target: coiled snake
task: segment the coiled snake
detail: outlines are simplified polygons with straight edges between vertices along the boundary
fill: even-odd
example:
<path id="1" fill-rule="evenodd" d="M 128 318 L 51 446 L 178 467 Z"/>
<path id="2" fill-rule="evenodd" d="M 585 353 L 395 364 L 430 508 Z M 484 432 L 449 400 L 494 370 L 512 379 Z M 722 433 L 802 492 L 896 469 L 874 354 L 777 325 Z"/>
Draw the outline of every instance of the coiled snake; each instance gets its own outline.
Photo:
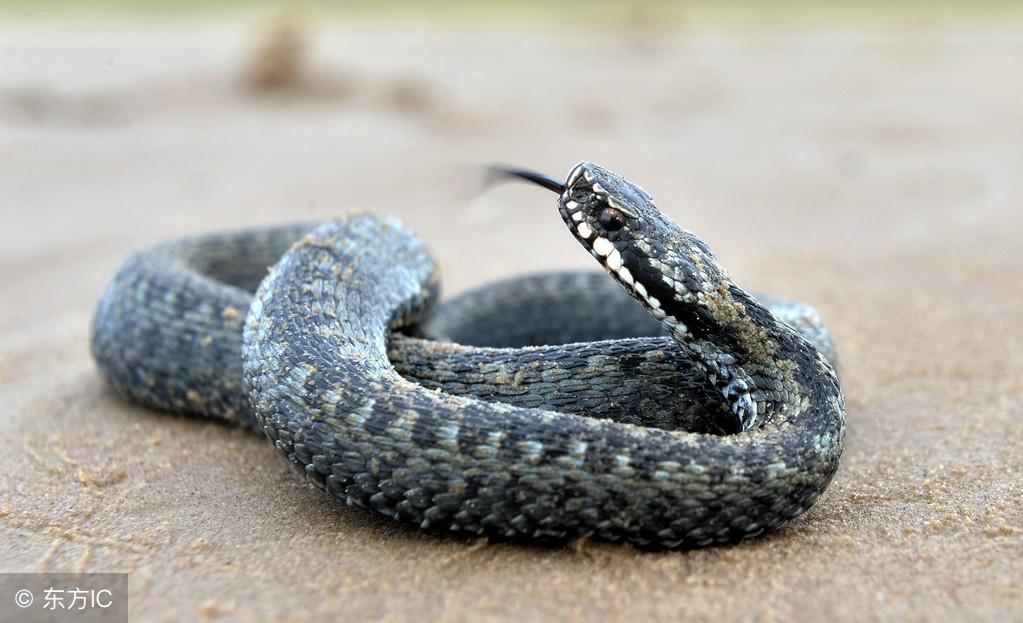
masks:
<path id="1" fill-rule="evenodd" d="M 663 214 L 643 189 L 597 165 L 581 162 L 563 183 L 526 171 L 504 170 L 557 191 L 560 215 L 574 236 L 611 276 L 561 273 L 516 279 L 436 306 L 439 277 L 425 245 L 393 218 L 359 213 L 315 227 L 300 225 L 184 239 L 138 253 L 127 261 L 103 295 L 93 321 L 92 350 L 102 374 L 123 393 L 152 407 L 219 417 L 264 432 L 311 482 L 343 500 L 427 529 L 520 538 L 557 539 L 588 535 L 656 547 L 687 547 L 730 542 L 778 528 L 812 506 L 836 472 L 844 441 L 844 408 L 829 336 L 813 310 L 784 300 L 750 295 L 733 282 L 705 243 Z"/>

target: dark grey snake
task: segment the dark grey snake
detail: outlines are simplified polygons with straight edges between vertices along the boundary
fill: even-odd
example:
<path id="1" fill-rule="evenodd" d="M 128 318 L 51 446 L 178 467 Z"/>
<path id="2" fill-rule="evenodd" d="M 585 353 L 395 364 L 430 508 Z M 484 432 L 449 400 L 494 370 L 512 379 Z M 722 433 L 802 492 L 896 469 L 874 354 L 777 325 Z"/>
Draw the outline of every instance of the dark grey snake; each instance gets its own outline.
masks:
<path id="1" fill-rule="evenodd" d="M 836 472 L 844 441 L 844 408 L 829 335 L 812 309 L 783 300 L 751 295 L 734 284 L 705 243 L 660 212 L 643 189 L 598 166 L 583 162 L 562 183 L 525 171 L 505 171 L 557 191 L 560 214 L 575 237 L 611 275 L 562 273 L 519 278 L 439 304 L 436 267 L 423 243 L 392 218 L 360 213 L 317 226 L 299 225 L 184 239 L 138 253 L 126 262 L 102 297 L 93 324 L 92 349 L 102 374 L 120 391 L 150 406 L 223 418 L 265 433 L 311 482 L 348 502 L 427 529 L 520 538 L 557 539 L 589 535 L 662 548 L 731 542 L 778 528 L 812 506 Z"/>

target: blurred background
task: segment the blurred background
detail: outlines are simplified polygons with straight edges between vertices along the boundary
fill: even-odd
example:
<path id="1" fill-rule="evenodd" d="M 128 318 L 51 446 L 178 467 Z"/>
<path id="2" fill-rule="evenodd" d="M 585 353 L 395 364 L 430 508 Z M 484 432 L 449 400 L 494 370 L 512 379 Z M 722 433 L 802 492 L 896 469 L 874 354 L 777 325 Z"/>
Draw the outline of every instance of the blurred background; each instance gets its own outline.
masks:
<path id="1" fill-rule="evenodd" d="M 4 2 L 0 6 L 0 145 L 5 231 L 17 232 L 3 253 L 29 252 L 40 244 L 40 222 L 50 243 L 139 244 L 178 233 L 275 221 L 325 218 L 353 208 L 396 212 L 425 236 L 443 260 L 455 285 L 491 279 L 509 267 L 543 268 L 552 258 L 519 252 L 524 239 L 567 247 L 548 196 L 509 187 L 478 197 L 474 165 L 508 161 L 562 176 L 580 159 L 601 163 L 647 187 L 675 218 L 728 253 L 767 247 L 764 236 L 831 253 L 836 245 L 916 241 L 945 224 L 967 227 L 1005 218 L 1004 197 L 1019 190 L 1022 85 L 1020 13 L 1015 3 L 847 2 L 605 2 L 313 2 L 284 5 L 242 1 L 224 3 L 97 0 L 84 2 Z"/>
<path id="2" fill-rule="evenodd" d="M 493 619 L 812 620 L 826 613 L 853 619 L 1006 620 L 1023 615 L 1023 484 L 1023 302 L 1018 285 L 1023 279 L 1023 9 L 1018 2 L 882 1 L 566 2 L 328 2 L 316 3 L 0 0 L 0 384 L 5 398 L 0 439 L 0 569 L 130 570 L 133 612 L 142 620 L 260 619 L 331 620 L 341 612 L 355 619 Z M 168 237 L 371 210 L 398 214 L 438 256 L 448 294 L 503 277 L 537 270 L 597 267 L 566 231 L 546 190 L 511 183 L 480 193 L 480 165 L 504 161 L 563 177 L 580 159 L 598 162 L 644 186 L 668 214 L 706 240 L 741 285 L 813 303 L 835 330 L 850 427 L 841 471 L 818 505 L 779 535 L 730 549 L 654 556 L 608 545 L 589 545 L 585 552 L 494 544 L 482 549 L 408 530 L 335 504 L 294 477 L 261 438 L 192 419 L 156 416 L 117 399 L 100 383 L 88 354 L 88 319 L 103 287 L 129 252 Z"/>

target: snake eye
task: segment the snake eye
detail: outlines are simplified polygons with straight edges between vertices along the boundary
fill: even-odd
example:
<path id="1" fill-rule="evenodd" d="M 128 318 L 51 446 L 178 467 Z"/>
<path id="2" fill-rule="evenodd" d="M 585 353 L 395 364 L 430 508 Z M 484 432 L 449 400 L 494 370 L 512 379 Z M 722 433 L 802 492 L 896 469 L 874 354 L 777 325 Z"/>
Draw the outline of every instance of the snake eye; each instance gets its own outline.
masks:
<path id="1" fill-rule="evenodd" d="M 605 230 L 612 231 L 621 229 L 626 223 L 626 217 L 624 213 L 616 208 L 608 207 L 602 209 L 598 216 L 598 222 Z"/>

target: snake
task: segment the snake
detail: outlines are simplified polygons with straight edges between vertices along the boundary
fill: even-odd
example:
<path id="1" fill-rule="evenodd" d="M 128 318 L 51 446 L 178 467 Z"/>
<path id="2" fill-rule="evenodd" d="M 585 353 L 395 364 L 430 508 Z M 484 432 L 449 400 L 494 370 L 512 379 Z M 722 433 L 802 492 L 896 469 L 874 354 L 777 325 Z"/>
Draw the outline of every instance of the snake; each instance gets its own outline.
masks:
<path id="1" fill-rule="evenodd" d="M 530 181 L 556 193 L 558 214 L 574 238 L 603 268 L 602 272 L 557 271 L 508 279 L 441 302 L 439 268 L 425 244 L 393 216 L 359 211 L 319 224 L 302 223 L 192 236 L 157 245 L 129 256 L 105 290 L 92 320 L 91 349 L 101 375 L 122 394 L 149 407 L 216 418 L 265 435 L 307 481 L 345 502 L 432 532 L 545 542 L 590 537 L 658 549 L 688 548 L 731 543 L 780 529 L 814 505 L 837 471 L 844 444 L 845 408 L 831 335 L 814 308 L 782 298 L 746 291 L 734 282 L 705 241 L 675 223 L 642 187 L 595 163 L 581 162 L 561 181 L 526 169 L 495 168 L 497 175 Z"/>

